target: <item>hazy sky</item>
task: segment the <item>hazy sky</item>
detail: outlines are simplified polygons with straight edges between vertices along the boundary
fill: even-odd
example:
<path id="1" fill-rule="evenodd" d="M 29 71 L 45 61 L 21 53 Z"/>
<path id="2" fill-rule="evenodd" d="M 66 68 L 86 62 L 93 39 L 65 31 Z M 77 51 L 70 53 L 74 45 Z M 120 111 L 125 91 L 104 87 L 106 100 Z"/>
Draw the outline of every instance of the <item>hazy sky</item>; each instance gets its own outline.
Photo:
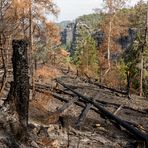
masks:
<path id="1" fill-rule="evenodd" d="M 101 8 L 102 4 L 103 4 L 102 1 L 104 0 L 54 0 L 55 4 L 56 3 L 60 10 L 60 13 L 58 19 L 52 18 L 50 19 L 52 19 L 57 22 L 57 21 L 59 22 L 65 20 L 73 20 L 79 16 L 84 15 L 82 14 L 87 14 L 95 12 L 92 10 L 95 8 Z M 140 0 L 128 0 L 130 1 L 129 4 L 132 5 L 136 3 L 138 3 L 136 2 Z"/>

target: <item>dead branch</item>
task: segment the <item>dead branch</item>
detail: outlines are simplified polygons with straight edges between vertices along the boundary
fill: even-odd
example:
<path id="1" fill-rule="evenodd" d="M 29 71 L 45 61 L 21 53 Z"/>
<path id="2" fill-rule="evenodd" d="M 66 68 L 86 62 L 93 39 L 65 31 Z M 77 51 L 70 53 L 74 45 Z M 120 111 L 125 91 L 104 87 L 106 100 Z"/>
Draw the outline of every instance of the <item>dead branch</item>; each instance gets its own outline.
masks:
<path id="1" fill-rule="evenodd" d="M 77 120 L 76 127 L 78 128 L 82 127 L 81 126 L 84 122 L 90 109 L 91 109 L 92 105 L 91 103 L 88 103 L 84 109 L 83 110 L 79 117 L 78 122 Z"/>
<path id="2" fill-rule="evenodd" d="M 70 107 L 72 105 L 78 100 L 78 98 L 74 98 L 70 100 L 66 103 L 60 108 L 59 107 L 58 112 L 62 113 L 64 111 Z"/>
<path id="3" fill-rule="evenodd" d="M 113 120 L 114 121 L 127 130 L 131 135 L 137 139 L 145 141 L 147 144 L 148 142 L 148 135 L 135 128 L 130 125 L 125 121 L 119 118 L 108 111 L 103 107 L 101 106 L 92 98 L 84 96 L 80 93 L 76 91 L 71 89 L 66 85 L 58 80 L 56 81 L 64 87 L 68 89 L 74 93 L 78 95 L 77 96 L 81 97 L 81 98 L 89 103 L 93 104 L 93 106 L 94 106 L 98 109 L 99 109 L 101 113 L 105 115 L 109 120 Z"/>

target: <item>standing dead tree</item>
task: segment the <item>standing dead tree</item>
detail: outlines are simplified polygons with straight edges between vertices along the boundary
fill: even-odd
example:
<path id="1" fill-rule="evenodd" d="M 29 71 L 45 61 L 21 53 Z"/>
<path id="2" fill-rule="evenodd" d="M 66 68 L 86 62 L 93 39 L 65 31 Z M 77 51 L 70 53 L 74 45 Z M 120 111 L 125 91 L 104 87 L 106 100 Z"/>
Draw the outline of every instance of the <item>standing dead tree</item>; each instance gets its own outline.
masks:
<path id="1" fill-rule="evenodd" d="M 12 60 L 13 66 L 14 86 L 14 96 L 16 108 L 16 110 L 18 114 L 19 121 L 22 128 L 26 128 L 28 124 L 28 116 L 29 98 L 29 85 L 28 68 L 28 64 L 27 51 L 27 47 L 28 45 L 26 40 L 13 40 L 12 44 L 13 48 L 13 56 Z"/>

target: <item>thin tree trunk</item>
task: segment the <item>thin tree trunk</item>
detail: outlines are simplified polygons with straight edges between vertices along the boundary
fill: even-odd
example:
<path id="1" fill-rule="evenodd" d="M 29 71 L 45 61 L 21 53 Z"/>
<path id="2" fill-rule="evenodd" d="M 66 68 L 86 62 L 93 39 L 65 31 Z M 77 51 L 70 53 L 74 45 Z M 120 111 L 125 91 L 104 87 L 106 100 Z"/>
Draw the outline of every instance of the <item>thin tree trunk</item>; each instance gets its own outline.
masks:
<path id="1" fill-rule="evenodd" d="M 25 16 L 24 9 L 23 7 L 23 18 L 22 22 L 23 34 L 25 40 L 26 35 L 25 34 L 25 18 L 24 20 Z"/>
<path id="2" fill-rule="evenodd" d="M 3 21 L 2 6 L 2 2 L 1 0 L 0 7 L 0 14 L 1 24 L 0 28 L 1 26 L 0 35 L 0 47 L 2 60 L 4 72 L 2 80 L 2 83 L 0 93 L 1 94 L 4 88 L 6 81 L 7 71 L 6 66 L 6 62 L 5 58 L 3 45 L 4 43 L 3 42 L 4 38 L 3 31 Z"/>
<path id="3" fill-rule="evenodd" d="M 111 41 L 111 37 L 112 25 L 112 21 L 110 21 L 109 24 L 109 30 L 108 41 L 107 46 L 108 60 L 108 69 L 110 70 L 111 65 L 110 60 L 110 56 L 111 52 L 110 54 Z"/>
<path id="4" fill-rule="evenodd" d="M 105 72 L 104 76 L 110 71 L 111 67 L 111 39 L 112 33 L 111 35 L 112 31 L 112 22 L 113 22 L 115 15 L 116 17 L 116 12 L 112 17 L 111 19 L 110 17 L 109 28 L 108 36 L 107 45 L 107 56 L 108 64 L 108 68 Z M 110 14 L 112 14 L 112 10 L 110 10 Z"/>
<path id="5" fill-rule="evenodd" d="M 33 48 L 32 47 L 33 43 L 32 28 L 32 0 L 30 0 L 29 11 L 29 16 L 30 14 L 29 19 L 30 28 L 29 26 L 30 29 L 29 31 L 30 45 L 30 61 L 29 61 L 31 66 L 30 69 L 31 78 L 32 88 L 33 86 L 32 93 L 32 99 L 35 98 L 35 93 L 34 80 L 35 82 L 34 77 L 34 65 L 33 52 Z"/>
<path id="6" fill-rule="evenodd" d="M 127 94 L 130 99 L 131 95 L 131 91 L 130 93 L 131 87 L 131 78 L 129 70 L 127 73 Z"/>
<path id="7" fill-rule="evenodd" d="M 141 57 L 141 67 L 139 68 L 141 68 L 140 81 L 140 95 L 142 98 L 143 92 L 143 68 L 144 64 L 143 66 L 144 63 L 143 52 L 142 50 Z"/>
<path id="8" fill-rule="evenodd" d="M 104 78 L 106 74 L 110 71 L 111 67 L 111 57 L 110 59 L 111 54 L 110 50 L 111 44 L 111 38 L 112 24 L 112 20 L 114 19 L 110 20 L 109 25 L 109 31 L 107 45 L 107 55 L 108 65 L 108 69 L 105 71 L 104 76 Z"/>
<path id="9" fill-rule="evenodd" d="M 143 84 L 144 70 L 144 54 L 143 56 L 144 52 L 144 49 L 146 45 L 147 47 L 148 33 L 148 6 L 147 7 L 146 22 L 146 27 L 145 32 L 144 43 L 142 44 L 141 59 L 141 65 L 140 69 L 141 67 L 140 78 L 140 95 L 142 98 L 143 92 Z M 148 5 L 148 1 L 147 4 Z"/>
<path id="10" fill-rule="evenodd" d="M 105 73 L 105 75 L 110 71 L 111 65 L 110 57 L 111 53 L 110 54 L 111 42 L 111 36 L 112 26 L 112 22 L 116 13 L 112 16 L 112 19 L 111 16 L 113 12 L 113 1 L 111 0 L 109 0 L 109 12 L 110 16 L 109 27 L 108 37 L 107 46 L 107 54 L 108 64 L 108 68 Z"/>
<path id="11" fill-rule="evenodd" d="M 34 59 L 35 71 L 37 70 L 37 59 L 36 58 Z"/>

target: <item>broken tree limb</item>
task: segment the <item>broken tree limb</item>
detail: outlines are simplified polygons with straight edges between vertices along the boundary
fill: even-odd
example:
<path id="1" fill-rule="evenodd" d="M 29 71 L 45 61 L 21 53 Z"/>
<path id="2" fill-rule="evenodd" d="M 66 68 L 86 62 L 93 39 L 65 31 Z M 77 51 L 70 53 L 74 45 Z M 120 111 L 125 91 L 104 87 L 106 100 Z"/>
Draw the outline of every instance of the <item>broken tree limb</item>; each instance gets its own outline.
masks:
<path id="1" fill-rule="evenodd" d="M 41 89 L 51 90 L 52 88 L 52 86 L 48 84 L 49 85 L 39 83 L 35 83 L 35 87 Z"/>
<path id="2" fill-rule="evenodd" d="M 29 99 L 29 84 L 28 67 L 27 49 L 27 47 L 28 45 L 26 40 L 13 40 L 12 44 L 13 50 L 13 55 L 12 59 L 13 67 L 14 87 L 14 98 L 15 102 L 16 110 L 18 114 L 19 120 L 20 123 L 23 128 L 26 128 L 28 124 L 28 117 Z"/>
<path id="3" fill-rule="evenodd" d="M 95 101 L 104 106 L 105 105 L 110 106 L 114 106 L 118 108 L 122 105 L 122 108 L 125 109 L 129 109 L 143 114 L 147 114 L 147 112 L 143 110 L 139 110 L 132 107 L 130 107 L 126 105 L 115 103 L 105 101 L 99 100 L 97 100 Z M 59 89 L 54 89 L 54 91 L 60 94 L 63 94 L 68 95 L 73 97 L 77 97 L 75 96 L 77 95 L 72 92 L 63 90 L 58 88 Z"/>
<path id="4" fill-rule="evenodd" d="M 87 82 L 94 85 L 100 87 L 98 88 L 106 89 L 112 92 L 119 93 L 119 94 L 128 95 L 127 92 L 128 91 L 123 91 L 115 89 L 116 88 L 111 88 L 100 84 L 96 82 L 94 82 L 89 78 Z M 84 78 L 80 78 L 81 80 L 86 81 Z"/>
<path id="5" fill-rule="evenodd" d="M 92 106 L 92 104 L 90 103 L 88 103 L 81 113 L 76 124 L 76 127 L 79 129 L 83 123 L 84 123 L 88 113 Z"/>
<path id="6" fill-rule="evenodd" d="M 95 82 L 89 81 L 90 83 L 95 85 L 101 88 L 110 90 L 110 91 L 118 93 L 125 95 L 127 95 L 127 92 L 118 90 L 117 89 L 106 87 L 108 86 L 101 85 Z"/>
<path id="7" fill-rule="evenodd" d="M 35 88 L 41 90 L 41 89 L 45 91 L 45 90 L 49 91 L 53 91 L 59 94 L 63 94 L 68 95 L 74 97 L 78 96 L 76 94 L 72 92 L 67 90 L 68 91 L 57 88 L 54 88 L 54 89 L 49 85 L 42 84 L 36 83 L 35 84 Z M 113 106 L 117 107 L 117 108 L 121 106 L 123 104 L 114 103 L 101 100 L 97 100 L 95 101 L 104 106 L 105 105 Z M 143 114 L 147 114 L 147 111 L 143 110 L 139 110 L 132 107 L 130 107 L 124 104 L 122 107 L 124 109 L 129 109 Z M 31 89 L 31 86 L 30 87 Z"/>
<path id="8" fill-rule="evenodd" d="M 76 91 L 71 89 L 63 83 L 61 81 L 57 80 L 56 81 L 64 87 L 68 89 L 79 96 L 80 97 L 84 100 L 85 100 L 92 104 L 98 109 L 100 110 L 100 112 L 104 114 L 109 120 L 113 120 L 119 124 L 121 126 L 127 130 L 131 135 L 137 139 L 142 140 L 146 142 L 147 145 L 148 141 L 148 135 L 135 128 L 130 125 L 125 121 L 119 118 L 108 111 L 103 107 L 101 106 L 92 98 L 84 96 L 80 93 Z"/>
<path id="9" fill-rule="evenodd" d="M 55 98 L 63 102 L 64 100 L 64 102 L 68 102 L 68 99 L 64 97 L 63 97 L 60 95 L 59 94 L 47 91 L 38 89 L 36 87 L 35 91 L 37 91 L 37 92 L 45 94 L 50 96 L 51 95 Z M 75 104 L 83 108 L 87 107 L 83 104 L 85 103 L 79 102 L 74 102 Z M 99 110 L 93 107 L 91 107 L 91 110 L 95 111 L 96 113 L 100 113 Z M 84 102 L 84 101 L 83 100 L 83 102 Z"/>
<path id="10" fill-rule="evenodd" d="M 69 102 L 68 99 L 56 93 L 50 92 L 46 90 L 37 88 L 34 90 L 37 91 L 37 92 L 45 94 L 50 96 L 51 95 L 55 98 L 63 102 L 63 101 L 67 103 Z M 77 105 L 80 107 L 85 108 L 86 106 L 81 102 L 77 102 L 79 101 L 73 103 Z M 140 127 L 135 123 L 127 121 L 126 122 L 132 126 L 134 126 L 138 128 Z M 92 106 L 90 109 L 93 111 L 95 111 L 95 112 L 100 114 L 99 110 L 98 110 Z M 72 95 L 70 94 L 72 97 L 76 97 L 78 95 L 74 94 Z M 111 121 L 114 125 L 116 125 L 117 128 L 117 123 L 115 124 L 116 123 Z M 86 103 L 87 102 L 83 101 L 84 102 Z M 81 99 L 80 101 L 82 101 Z"/>
<path id="11" fill-rule="evenodd" d="M 118 107 L 120 107 L 122 104 L 113 103 L 100 100 L 96 100 L 96 102 L 106 105 L 112 105 Z M 132 107 L 128 107 L 130 106 L 123 105 L 122 108 L 125 109 L 129 109 L 143 114 L 147 114 L 146 111 L 142 110 L 135 109 Z"/>
<path id="12" fill-rule="evenodd" d="M 66 103 L 60 108 L 59 107 L 58 112 L 60 112 L 61 113 L 67 109 L 72 105 L 78 100 L 78 96 L 77 98 L 74 98 L 70 100 Z"/>
<path id="13" fill-rule="evenodd" d="M 120 111 L 123 106 L 124 105 L 120 105 L 117 110 L 113 113 L 115 115 Z"/>

